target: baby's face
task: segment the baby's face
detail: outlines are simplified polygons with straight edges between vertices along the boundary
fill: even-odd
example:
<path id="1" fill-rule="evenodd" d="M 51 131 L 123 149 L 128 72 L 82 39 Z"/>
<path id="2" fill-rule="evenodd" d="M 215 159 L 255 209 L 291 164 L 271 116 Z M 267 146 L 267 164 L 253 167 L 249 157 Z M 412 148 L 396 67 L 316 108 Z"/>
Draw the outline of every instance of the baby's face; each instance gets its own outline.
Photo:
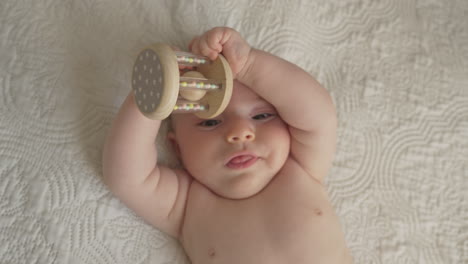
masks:
<path id="1" fill-rule="evenodd" d="M 289 154 L 290 148 L 290 135 L 286 123 L 281 119 L 273 106 L 268 103 L 242 84 L 235 81 L 231 100 L 225 111 L 220 116 L 209 120 L 201 119 L 192 114 L 181 114 L 172 116 L 173 128 L 174 132 L 169 133 L 168 137 L 174 144 L 179 157 L 185 168 L 195 179 L 220 196 L 233 199 L 240 199 L 249 197 L 257 193 L 264 188 L 283 166 Z"/>

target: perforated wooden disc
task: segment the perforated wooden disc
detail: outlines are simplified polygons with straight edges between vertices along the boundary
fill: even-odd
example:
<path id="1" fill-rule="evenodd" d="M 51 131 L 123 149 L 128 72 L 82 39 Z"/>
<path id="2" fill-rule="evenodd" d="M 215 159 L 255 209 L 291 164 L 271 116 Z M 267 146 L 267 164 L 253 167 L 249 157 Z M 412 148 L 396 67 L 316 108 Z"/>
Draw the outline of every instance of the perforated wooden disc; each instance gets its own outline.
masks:
<path id="1" fill-rule="evenodd" d="M 206 78 L 220 80 L 222 84 L 220 89 L 214 90 L 207 92 L 205 96 L 200 100 L 200 104 L 209 105 L 208 111 L 200 112 L 196 113 L 197 116 L 201 118 L 207 119 L 215 117 L 222 113 L 227 106 L 231 98 L 232 93 L 233 81 L 232 71 L 231 70 L 229 64 L 225 58 L 220 54 L 216 60 L 212 63 L 208 65 L 204 65 L 200 66 L 197 70 L 205 76 Z"/>
<path id="2" fill-rule="evenodd" d="M 161 120 L 169 116 L 173 109 L 178 97 L 179 77 L 178 65 L 176 56 L 171 47 L 165 44 L 156 44 L 141 51 L 136 59 L 133 70 L 132 79 L 132 86 L 135 96 L 135 102 L 142 113 L 149 118 L 154 119 Z"/>

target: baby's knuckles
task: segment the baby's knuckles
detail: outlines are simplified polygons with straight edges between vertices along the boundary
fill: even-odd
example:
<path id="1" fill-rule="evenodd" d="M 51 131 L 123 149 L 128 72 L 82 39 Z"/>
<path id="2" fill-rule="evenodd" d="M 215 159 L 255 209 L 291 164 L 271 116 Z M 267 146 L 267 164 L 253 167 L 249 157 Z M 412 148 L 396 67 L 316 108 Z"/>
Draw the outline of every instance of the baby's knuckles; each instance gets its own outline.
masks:
<path id="1" fill-rule="evenodd" d="M 233 33 L 237 33 L 234 29 L 227 27 L 216 27 L 206 32 L 207 36 L 209 36 L 209 40 L 213 42 L 219 43 L 222 45 L 228 40 Z"/>
<path id="2" fill-rule="evenodd" d="M 236 30 L 228 27 L 215 27 L 203 34 L 202 36 L 194 38 L 189 46 L 191 47 L 193 52 L 209 57 L 211 59 L 215 59 L 220 52 L 224 55 L 228 62 L 235 78 L 239 77 L 238 75 L 242 76 L 251 60 L 249 58 L 251 54 L 251 47 Z"/>
<path id="3" fill-rule="evenodd" d="M 230 65 L 233 73 L 235 77 L 242 71 L 249 60 L 249 57 L 251 48 L 249 44 L 243 39 L 239 32 L 231 28 L 224 27 L 226 28 L 215 28 L 214 31 L 217 31 L 221 37 L 220 41 L 222 45 L 223 49 L 223 54 L 226 58 Z"/>

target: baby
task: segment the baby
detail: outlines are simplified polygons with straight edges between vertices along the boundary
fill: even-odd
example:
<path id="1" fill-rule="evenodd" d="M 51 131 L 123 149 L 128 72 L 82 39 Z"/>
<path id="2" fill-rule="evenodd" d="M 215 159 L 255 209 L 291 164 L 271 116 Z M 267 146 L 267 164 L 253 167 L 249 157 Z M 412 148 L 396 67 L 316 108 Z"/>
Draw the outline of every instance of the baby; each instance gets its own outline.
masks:
<path id="1" fill-rule="evenodd" d="M 172 169 L 157 163 L 157 151 L 154 144 L 161 122 L 148 119 L 139 112 L 131 92 L 123 104 L 110 131 L 103 154 L 103 166 L 104 180 L 116 196 L 150 224 L 179 240 L 193 264 L 243 264 L 280 263 L 311 264 L 352 263 L 340 224 L 327 195 L 323 182 L 331 166 L 335 151 L 337 119 L 332 101 L 326 90 L 310 75 L 295 65 L 270 54 L 253 48 L 234 29 L 217 27 L 192 40 L 189 47 L 192 52 L 215 59 L 221 52 L 230 64 L 235 79 L 231 101 L 223 113 L 214 119 L 204 120 L 192 114 L 173 115 L 171 120 L 173 129 L 167 136 L 185 169 Z"/>

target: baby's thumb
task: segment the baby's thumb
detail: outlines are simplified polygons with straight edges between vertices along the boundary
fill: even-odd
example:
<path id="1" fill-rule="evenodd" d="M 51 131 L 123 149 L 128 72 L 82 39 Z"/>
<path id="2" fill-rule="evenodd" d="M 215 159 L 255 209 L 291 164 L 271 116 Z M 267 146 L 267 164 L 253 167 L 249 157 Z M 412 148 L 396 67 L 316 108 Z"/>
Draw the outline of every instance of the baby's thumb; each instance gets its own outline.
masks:
<path id="1" fill-rule="evenodd" d="M 194 47 L 195 42 L 199 40 L 200 36 L 195 36 L 190 42 L 188 46 L 188 50 L 191 51 L 192 51 L 193 45 Z"/>

